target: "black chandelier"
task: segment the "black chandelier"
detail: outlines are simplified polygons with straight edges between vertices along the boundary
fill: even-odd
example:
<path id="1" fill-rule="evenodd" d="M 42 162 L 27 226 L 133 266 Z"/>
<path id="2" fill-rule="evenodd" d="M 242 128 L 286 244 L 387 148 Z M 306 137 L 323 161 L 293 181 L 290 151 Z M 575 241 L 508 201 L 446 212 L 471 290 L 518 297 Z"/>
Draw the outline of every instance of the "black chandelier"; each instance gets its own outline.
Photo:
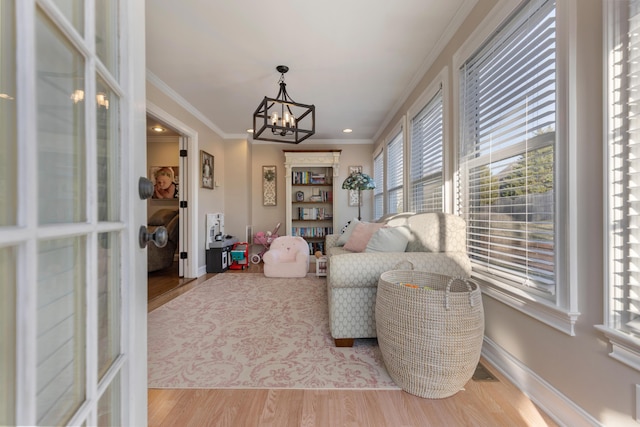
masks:
<path id="1" fill-rule="evenodd" d="M 280 88 L 276 98 L 265 97 L 259 105 L 253 115 L 253 139 L 297 144 L 315 134 L 315 106 L 297 103 L 287 94 L 284 74 L 290 69 L 286 66 L 280 65 L 275 69 L 282 74 L 279 81 Z M 271 129 L 271 133 L 263 134 L 267 129 Z"/>

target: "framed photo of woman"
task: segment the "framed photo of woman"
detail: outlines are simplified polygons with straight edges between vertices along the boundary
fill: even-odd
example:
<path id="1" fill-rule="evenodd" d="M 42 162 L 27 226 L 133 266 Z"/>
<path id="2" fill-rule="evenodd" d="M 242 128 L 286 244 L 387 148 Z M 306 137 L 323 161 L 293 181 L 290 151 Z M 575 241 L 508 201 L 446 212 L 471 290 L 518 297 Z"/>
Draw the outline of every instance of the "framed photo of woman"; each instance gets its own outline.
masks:
<path id="1" fill-rule="evenodd" d="M 202 150 L 200 151 L 201 169 L 201 187 L 203 188 L 214 189 L 214 157 L 210 154 Z"/>

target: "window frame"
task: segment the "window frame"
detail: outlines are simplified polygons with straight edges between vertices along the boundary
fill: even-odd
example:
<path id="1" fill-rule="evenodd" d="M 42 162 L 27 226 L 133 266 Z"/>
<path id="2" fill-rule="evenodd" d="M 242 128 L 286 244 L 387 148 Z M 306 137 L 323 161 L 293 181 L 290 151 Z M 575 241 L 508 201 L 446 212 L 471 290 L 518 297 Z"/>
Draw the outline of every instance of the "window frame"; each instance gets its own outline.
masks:
<path id="1" fill-rule="evenodd" d="M 556 1 L 556 94 L 557 100 L 556 139 L 563 142 L 556 144 L 555 173 L 556 192 L 554 222 L 556 239 L 555 264 L 556 300 L 552 302 L 523 291 L 497 279 L 479 278 L 472 273 L 479 282 L 484 294 L 571 336 L 575 336 L 575 324 L 580 314 L 578 309 L 577 262 L 576 258 L 577 238 L 577 201 L 576 180 L 570 178 L 577 176 L 576 157 L 576 51 L 570 48 L 576 43 L 577 0 Z M 522 0 L 500 0 L 453 57 L 453 89 L 456 105 L 453 110 L 454 130 L 454 141 L 460 141 L 462 121 L 460 110 L 461 82 L 459 71 L 464 64 L 512 14 L 522 4 Z M 461 182 L 458 144 L 453 144 L 453 158 L 455 163 L 454 192 L 460 190 Z M 460 215 L 460 207 L 456 205 L 454 211 Z"/>
<path id="2" fill-rule="evenodd" d="M 620 105 L 612 95 L 615 87 L 611 83 L 619 75 L 612 71 L 610 52 L 615 51 L 614 47 L 618 37 L 616 20 L 620 14 L 625 13 L 625 17 L 630 18 L 622 8 L 628 8 L 629 2 L 603 1 L 603 45 L 605 49 L 603 64 L 603 107 L 604 123 L 603 142 L 604 148 L 603 163 L 603 179 L 605 183 L 603 206 L 604 225 L 603 223 L 604 278 L 603 323 L 594 327 L 601 331 L 609 341 L 611 345 L 610 357 L 640 371 L 640 337 L 624 330 L 617 325 L 615 313 L 619 310 L 616 304 L 616 282 L 614 278 L 617 274 L 614 264 L 616 254 L 614 249 L 616 244 L 614 237 L 616 233 L 614 212 L 618 207 L 615 201 L 619 196 L 613 187 L 615 182 L 611 172 L 615 170 L 613 162 L 615 152 L 614 141 L 616 127 L 612 122 L 616 107 Z M 629 128 L 623 125 L 623 131 Z M 626 161 L 627 157 L 623 157 L 622 161 Z"/>
<path id="3" fill-rule="evenodd" d="M 449 116 L 447 112 L 450 104 L 448 96 L 449 90 L 448 77 L 448 67 L 444 67 L 408 110 L 407 115 L 407 130 L 406 157 L 407 161 L 406 166 L 407 186 L 409 190 L 407 193 L 407 206 L 410 211 L 415 212 L 412 195 L 411 193 L 413 184 L 411 176 L 412 154 L 413 145 L 412 122 L 415 117 L 430 103 L 440 90 L 441 91 L 442 103 L 442 122 L 443 126 L 442 133 L 442 211 L 449 213 L 453 211 L 452 195 L 453 191 L 451 175 L 451 170 L 449 167 L 452 150 L 450 150 L 451 143 L 449 129 Z"/>
<path id="4" fill-rule="evenodd" d="M 395 132 L 390 134 L 385 143 L 386 161 L 384 165 L 384 177 L 385 181 L 384 198 L 385 214 L 393 214 L 406 212 L 406 178 L 406 149 L 405 126 L 400 125 Z M 402 168 L 402 172 L 400 175 L 400 184 L 390 188 L 390 181 L 396 176 L 390 172 L 391 165 L 389 156 L 390 148 L 395 143 L 399 144 L 399 147 L 402 151 L 400 155 L 399 163 Z M 399 192 L 401 197 L 397 198 L 402 201 L 402 208 L 397 211 L 391 211 L 391 195 Z"/>
<path id="5" fill-rule="evenodd" d="M 374 153 L 373 158 L 373 173 L 374 171 L 373 178 L 376 183 L 376 187 L 373 191 L 374 206 L 373 217 L 374 221 L 377 221 L 385 215 L 385 204 L 384 181 L 384 170 L 385 166 L 384 151 L 384 147 L 382 147 Z M 382 172 L 382 177 L 379 177 L 376 173 L 377 169 L 376 164 L 378 158 L 381 163 L 380 167 Z M 376 206 L 379 198 L 382 203 L 381 208 L 380 215 L 377 214 Z"/>
<path id="6" fill-rule="evenodd" d="M 373 161 L 381 155 L 383 163 L 383 178 L 380 183 L 377 175 L 373 177 L 377 186 L 382 188 L 383 207 L 382 218 L 390 214 L 388 205 L 389 189 L 387 188 L 388 168 L 389 157 L 388 156 L 388 147 L 400 133 L 402 136 L 402 144 L 403 148 L 402 163 L 403 170 L 402 179 L 402 187 L 403 194 L 402 198 L 403 206 L 403 212 L 407 212 L 406 208 L 407 204 L 407 194 L 405 190 L 407 181 L 407 146 L 406 123 L 406 116 L 402 116 L 396 124 L 384 138 L 378 149 L 374 151 L 372 158 Z M 374 198 L 380 195 L 380 193 L 375 193 Z"/>

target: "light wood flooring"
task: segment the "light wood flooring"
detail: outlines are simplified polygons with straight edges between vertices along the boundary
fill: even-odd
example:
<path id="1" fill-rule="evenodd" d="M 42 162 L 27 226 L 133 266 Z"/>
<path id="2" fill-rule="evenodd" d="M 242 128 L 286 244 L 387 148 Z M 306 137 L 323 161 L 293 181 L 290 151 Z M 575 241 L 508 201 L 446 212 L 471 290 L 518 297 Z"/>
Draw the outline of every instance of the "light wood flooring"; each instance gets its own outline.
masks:
<path id="1" fill-rule="evenodd" d="M 390 426 L 394 427 L 435 426 L 479 426 L 483 427 L 518 426 L 558 426 L 555 422 L 538 408 L 522 393 L 483 358 L 480 363 L 498 380 L 470 380 L 464 390 L 451 397 L 443 399 L 424 399 L 402 391 L 384 390 L 325 390 L 251 389 L 148 389 L 148 426 L 227 426 L 231 427 L 252 426 L 320 426 L 324 427 L 343 426 Z M 216 274 L 208 274 L 191 281 L 178 278 L 177 271 L 172 278 L 156 274 L 149 278 L 149 312 L 202 283 Z M 223 274 L 261 273 L 262 265 L 251 265 L 247 270 L 229 270 Z"/>

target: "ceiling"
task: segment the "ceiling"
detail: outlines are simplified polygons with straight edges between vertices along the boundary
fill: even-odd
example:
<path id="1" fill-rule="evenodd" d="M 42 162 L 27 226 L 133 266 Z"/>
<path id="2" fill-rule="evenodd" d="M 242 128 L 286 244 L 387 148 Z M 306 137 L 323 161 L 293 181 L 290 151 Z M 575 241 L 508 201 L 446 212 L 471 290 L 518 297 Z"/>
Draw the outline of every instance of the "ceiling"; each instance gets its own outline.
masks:
<path id="1" fill-rule="evenodd" d="M 326 0 L 320 1 L 286 0 L 257 1 L 253 0 L 146 0 L 146 22 L 147 76 L 150 82 L 177 97 L 224 138 L 245 138 L 252 125 L 252 115 L 264 96 L 275 97 L 279 89 L 277 65 L 287 65 L 290 71 L 284 75 L 288 93 L 296 102 L 316 105 L 316 134 L 308 141 L 331 140 L 371 140 L 378 136 L 473 6 L 477 0 L 403 0 L 399 2 L 376 0 Z M 346 127 L 354 130 L 350 135 L 342 132 Z"/>

